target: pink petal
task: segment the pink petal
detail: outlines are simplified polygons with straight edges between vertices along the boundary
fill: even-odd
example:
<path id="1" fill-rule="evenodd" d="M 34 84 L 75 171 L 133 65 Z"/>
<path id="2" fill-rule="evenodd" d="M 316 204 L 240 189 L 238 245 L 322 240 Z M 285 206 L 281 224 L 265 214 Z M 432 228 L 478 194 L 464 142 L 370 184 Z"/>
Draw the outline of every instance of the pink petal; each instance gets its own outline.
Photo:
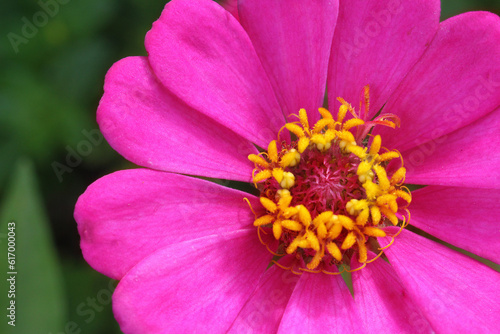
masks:
<path id="1" fill-rule="evenodd" d="M 233 15 L 238 21 L 239 19 L 239 17 L 237 5 L 238 0 L 221 0 L 220 3 L 220 5 Z"/>
<path id="2" fill-rule="evenodd" d="M 120 282 L 113 296 L 113 310 L 123 332 L 136 334 L 175 333 L 221 333 L 227 330 L 256 286 L 272 256 L 259 242 L 254 229 L 250 229 L 198 239 L 166 246 L 142 261 L 129 272 Z"/>
<path id="3" fill-rule="evenodd" d="M 440 11 L 440 3 L 436 0 L 414 1 L 380 1 L 350 0 L 341 2 L 338 19 L 332 46 L 331 60 L 329 68 L 328 89 L 328 96 L 331 112 L 337 110 L 340 105 L 336 99 L 342 97 L 357 109 L 360 101 L 360 95 L 365 85 L 370 85 L 370 118 L 377 113 L 407 73 L 420 57 L 432 39 L 438 28 Z"/>
<path id="4" fill-rule="evenodd" d="M 258 286 L 255 290 L 252 295 L 238 315 L 228 333 L 276 333 L 278 329 L 280 322 L 294 288 L 300 277 L 288 270 L 285 270 L 274 264 L 272 267 L 268 269 L 261 279 Z M 281 258 L 279 262 L 286 267 L 290 264 L 285 262 Z"/>
<path id="5" fill-rule="evenodd" d="M 338 0 L 323 0 L 308 2 L 301 0 L 276 1 L 262 0 L 244 0 L 238 2 L 238 7 L 241 24 L 245 28 L 266 71 L 285 115 L 298 114 L 299 108 L 305 108 L 311 117 L 311 121 L 319 119 L 318 108 L 323 106 L 329 56 L 338 10 Z"/>
<path id="6" fill-rule="evenodd" d="M 248 161 L 247 155 L 256 151 L 252 144 L 233 132 L 187 106 L 163 88 L 152 72 L 145 57 L 130 57 L 117 62 L 108 72 L 105 83 L 105 92 L 98 109 L 97 118 L 100 128 L 110 145 L 126 158 L 134 163 L 151 168 L 181 173 L 246 181 L 251 179 L 253 164 Z"/>
<path id="7" fill-rule="evenodd" d="M 500 104 L 500 62 L 491 60 L 500 58 L 500 18 L 492 13 L 482 12 L 470 12 L 449 19 L 441 23 L 439 31 L 426 52 L 405 79 L 385 106 L 384 111 L 398 114 L 401 120 L 401 129 L 382 128 L 377 131 L 382 134 L 387 147 L 403 151 L 440 137 L 469 124 L 496 109 Z"/>
<path id="8" fill-rule="evenodd" d="M 500 329 L 500 324 L 497 320 L 500 313 L 500 274 L 492 269 L 468 257 L 430 240 L 406 230 L 404 230 L 396 239 L 393 245 L 387 249 L 385 253 L 396 271 L 409 295 L 418 306 L 437 333 L 497 333 Z M 379 239 L 382 246 L 387 245 L 389 240 Z"/>
<path id="9" fill-rule="evenodd" d="M 500 188 L 500 174 L 497 167 L 500 162 L 500 114 L 500 107 L 497 110 L 467 126 L 447 135 L 435 139 L 402 153 L 407 171 L 406 183 L 415 184 L 425 184 L 469 187 L 474 188 Z"/>
<path id="10" fill-rule="evenodd" d="M 154 71 L 164 86 L 189 105 L 262 147 L 267 147 L 268 143 L 275 138 L 279 130 L 284 124 L 284 118 L 269 81 L 248 36 L 236 19 L 214 1 L 200 0 L 176 0 L 167 4 L 160 18 L 146 36 L 146 48 L 149 54 L 149 60 Z"/>
<path id="11" fill-rule="evenodd" d="M 411 224 L 440 239 L 470 252 L 498 263 L 500 263 L 500 230 L 499 226 L 500 218 L 500 194 L 498 190 L 429 186 L 413 192 L 413 199 L 409 208 L 411 212 Z"/>
<path id="12" fill-rule="evenodd" d="M 373 333 L 432 333 L 433 331 L 429 323 L 408 295 L 401 282 L 391 265 L 379 258 L 360 270 L 352 273 L 353 286 L 355 299 L 359 312 L 360 316 L 363 320 L 365 327 Z M 353 263 L 351 267 L 358 267 L 360 263 Z M 372 253 L 370 255 L 374 257 L 376 255 Z M 354 262 L 357 262 L 354 257 L 353 258 Z"/>
<path id="13" fill-rule="evenodd" d="M 254 217 L 243 197 L 250 199 L 254 207 L 259 207 L 258 199 L 251 195 L 202 180 L 180 175 L 143 169 L 135 169 L 116 172 L 95 181 L 80 197 L 76 205 L 74 216 L 78 224 L 83 254 L 88 263 L 95 269 L 112 278 L 119 279 L 138 262 L 156 250 L 172 243 L 193 239 L 208 235 L 216 234 L 252 226 Z"/>
<path id="14" fill-rule="evenodd" d="M 364 331 L 362 323 L 354 304 L 354 301 L 345 283 L 340 275 L 330 275 L 322 274 L 304 273 L 301 277 L 291 297 L 279 328 L 279 333 L 363 333 Z"/>

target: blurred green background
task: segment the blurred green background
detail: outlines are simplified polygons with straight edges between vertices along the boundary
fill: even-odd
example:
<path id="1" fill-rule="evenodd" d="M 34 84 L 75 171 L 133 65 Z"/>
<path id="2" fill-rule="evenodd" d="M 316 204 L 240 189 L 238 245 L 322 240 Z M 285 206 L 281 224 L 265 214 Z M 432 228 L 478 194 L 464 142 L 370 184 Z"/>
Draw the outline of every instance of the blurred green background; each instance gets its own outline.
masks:
<path id="1" fill-rule="evenodd" d="M 0 333 L 66 333 L 120 333 L 111 311 L 110 295 L 116 283 L 91 269 L 83 259 L 79 247 L 79 238 L 73 216 L 74 205 L 79 195 L 96 179 L 113 171 L 132 167 L 105 143 L 96 132 L 95 111 L 102 93 L 103 80 L 107 69 L 116 61 L 126 56 L 146 54 L 143 44 L 144 36 L 161 12 L 166 0 L 58 0 L 58 8 L 45 9 L 35 0 L 8 0 L 0 2 L 0 30 L 2 34 L 0 45 L 0 182 L 0 302 L 1 315 Z M 7 271 L 7 223 L 12 220 L 16 221 L 17 247 L 16 327 L 6 326 L 7 286 L 4 276 Z M 500 0 L 443 0 L 442 19 L 470 10 L 487 10 L 500 14 Z M 27 21 L 39 20 L 40 27 L 25 31 L 29 37 L 12 43 L 13 33 L 20 37 Z M 48 12 L 46 23 L 40 11 Z"/>

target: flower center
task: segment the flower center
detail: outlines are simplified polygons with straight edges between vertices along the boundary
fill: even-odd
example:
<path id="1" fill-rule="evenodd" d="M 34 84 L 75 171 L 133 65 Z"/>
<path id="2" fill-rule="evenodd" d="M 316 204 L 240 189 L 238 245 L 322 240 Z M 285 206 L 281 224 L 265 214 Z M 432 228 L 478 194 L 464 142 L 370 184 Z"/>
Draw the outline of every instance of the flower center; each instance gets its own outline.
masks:
<path id="1" fill-rule="evenodd" d="M 402 229 L 407 225 L 409 218 L 407 207 L 411 201 L 411 194 L 403 184 L 406 172 L 401 155 L 398 151 L 391 151 L 382 147 L 381 137 L 368 134 L 375 125 L 383 125 L 395 128 L 400 122 L 394 114 L 383 114 L 371 121 L 361 119 L 350 104 L 340 98 L 341 105 L 336 119 L 324 108 L 318 109 L 322 117 L 311 129 L 305 109 L 300 109 L 297 122 L 288 123 L 284 126 L 293 138 L 290 142 L 278 139 L 270 142 L 266 152 L 248 156 L 254 164 L 253 181 L 260 193 L 260 201 L 265 209 L 254 221 L 261 241 L 276 256 L 294 256 L 293 268 L 313 272 L 338 273 L 338 266 L 347 269 L 353 256 L 363 266 L 379 257 L 384 252 L 377 242 L 376 237 L 396 236 L 388 226 L 398 226 Z M 367 85 L 361 107 L 366 119 L 369 103 L 369 89 Z M 379 254 L 368 261 L 368 251 Z M 348 111 L 354 118 L 345 119 Z"/>

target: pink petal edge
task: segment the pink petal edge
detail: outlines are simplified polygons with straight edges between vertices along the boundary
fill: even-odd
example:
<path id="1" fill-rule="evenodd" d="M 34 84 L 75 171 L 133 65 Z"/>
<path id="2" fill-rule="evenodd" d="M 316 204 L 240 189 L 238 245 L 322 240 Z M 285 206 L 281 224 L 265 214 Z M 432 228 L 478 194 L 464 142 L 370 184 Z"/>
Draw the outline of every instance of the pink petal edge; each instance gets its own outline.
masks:
<path id="1" fill-rule="evenodd" d="M 439 0 L 411 1 L 380 1 L 350 0 L 340 2 L 339 16 L 332 46 L 331 59 L 329 67 L 328 88 L 329 106 L 332 112 L 336 112 L 340 105 L 336 97 L 341 97 L 358 109 L 363 86 L 370 85 L 370 119 L 379 111 L 405 76 L 419 59 L 436 33 L 439 24 L 440 4 Z"/>
<path id="2" fill-rule="evenodd" d="M 156 75 L 167 89 L 171 91 L 190 106 L 229 128 L 243 137 L 262 147 L 266 147 L 284 124 L 284 116 L 264 70 L 246 33 L 234 17 L 212 0 L 175 0 L 167 4 L 159 19 L 153 24 L 153 28 L 147 34 L 145 43 L 151 65 Z"/>
<path id="3" fill-rule="evenodd" d="M 96 270 L 112 278 L 119 279 L 129 270 L 144 258 L 158 249 L 170 244 L 201 237 L 251 227 L 254 217 L 243 197 L 247 197 L 257 210 L 260 206 L 258 199 L 251 195 L 210 182 L 180 175 L 143 169 L 133 169 L 112 173 L 94 182 L 79 198 L 74 213 L 81 239 L 81 247 L 85 259 Z"/>
<path id="4" fill-rule="evenodd" d="M 446 135 L 469 124 L 493 111 L 500 106 L 500 97 L 498 93 L 500 85 L 500 63 L 491 59 L 500 59 L 500 19 L 497 15 L 486 12 L 469 12 L 451 18 L 441 23 L 438 31 L 430 46 L 417 64 L 407 76 L 384 107 L 384 112 L 396 113 L 401 118 L 401 129 L 377 128 L 375 133 L 380 133 L 387 147 L 404 151 L 436 138 Z"/>
<path id="5" fill-rule="evenodd" d="M 468 257 L 430 240 L 404 229 L 392 246 L 387 249 L 385 253 L 402 282 L 407 292 L 423 313 L 437 333 L 494 333 L 500 331 L 500 323 L 496 320 L 500 311 L 500 273 Z M 379 238 L 380 245 L 384 246 L 388 244 L 388 239 Z"/>
<path id="6" fill-rule="evenodd" d="M 222 0 L 218 3 L 225 9 L 238 20 L 239 20 L 238 8 L 237 7 L 238 0 Z"/>
<path id="7" fill-rule="evenodd" d="M 308 273 L 304 273 L 297 284 L 288 304 L 285 311 L 278 333 L 364 333 L 364 329 L 353 299 L 345 283 L 340 275 L 332 275 Z"/>
<path id="8" fill-rule="evenodd" d="M 491 189 L 478 189 L 434 186 L 429 186 L 412 192 L 413 198 L 409 208 L 411 212 L 411 225 L 416 227 L 448 243 L 500 264 L 500 205 L 500 191 Z"/>
<path id="9" fill-rule="evenodd" d="M 306 108 L 312 125 L 319 118 L 318 108 L 323 106 L 330 50 L 338 12 L 338 0 L 319 0 L 306 3 L 302 0 L 273 1 L 265 0 L 239 0 L 238 7 L 240 22 L 248 34 L 274 89 L 277 98 L 286 117 L 292 114 L 298 114 L 299 108 Z"/>
<path id="10" fill-rule="evenodd" d="M 271 257 L 265 248 L 261 246 L 253 228 L 249 230 L 242 230 L 169 245 L 157 251 L 134 267 L 120 282 L 113 295 L 113 310 L 123 332 L 128 334 L 191 333 L 197 332 L 210 333 L 220 333 L 226 331 L 257 285 Z"/>
<path id="11" fill-rule="evenodd" d="M 427 320 L 420 311 L 406 291 L 399 278 L 390 264 L 380 259 L 368 264 L 364 268 L 352 273 L 352 277 L 355 302 L 365 326 L 371 333 L 433 333 L 432 328 Z M 351 268 L 356 268 L 360 266 L 354 256 L 352 259 Z M 373 253 L 369 253 L 369 260 L 377 255 Z"/>
<path id="12" fill-rule="evenodd" d="M 247 156 L 251 153 L 256 153 L 256 149 L 251 143 L 202 114 L 185 105 L 163 87 L 153 73 L 146 57 L 129 57 L 117 62 L 108 72 L 104 85 L 105 92 L 100 102 L 97 114 L 97 120 L 101 130 L 109 144 L 127 159 L 139 165 L 155 169 L 210 177 L 250 181 L 254 165 L 248 161 Z"/>
<path id="13" fill-rule="evenodd" d="M 421 144 L 407 151 L 402 152 L 407 170 L 406 182 L 412 184 L 440 185 L 451 186 L 460 186 L 472 188 L 479 188 L 500 189 L 500 174 L 497 166 L 500 164 L 500 117 L 500 107 L 495 111 L 469 125 L 454 132 Z"/>
<path id="14" fill-rule="evenodd" d="M 228 333 L 253 333 L 272 334 L 277 333 L 283 314 L 294 289 L 299 279 L 299 275 L 293 274 L 290 270 L 285 270 L 276 265 L 274 265 L 267 269 L 266 273 L 262 276 L 258 286 L 244 306 L 233 323 Z M 290 266 L 293 259 L 283 257 L 278 262 L 285 267 Z"/>

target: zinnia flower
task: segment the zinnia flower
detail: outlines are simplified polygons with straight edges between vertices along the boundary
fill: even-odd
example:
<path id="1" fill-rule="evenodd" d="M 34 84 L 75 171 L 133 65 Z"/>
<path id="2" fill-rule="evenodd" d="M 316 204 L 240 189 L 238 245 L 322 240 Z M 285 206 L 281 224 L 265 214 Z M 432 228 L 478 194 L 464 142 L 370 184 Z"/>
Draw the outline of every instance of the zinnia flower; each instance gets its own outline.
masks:
<path id="1" fill-rule="evenodd" d="M 124 333 L 206 332 L 262 333 L 339 332 L 400 333 L 490 333 L 499 331 L 500 274 L 489 267 L 442 244 L 436 238 L 499 264 L 500 256 L 499 200 L 500 124 L 500 18 L 487 12 L 466 13 L 439 23 L 440 8 L 437 0 L 407 1 L 326 0 L 308 1 L 245 0 L 230 3 L 231 13 L 211 0 L 172 0 L 146 37 L 147 57 L 129 57 L 118 62 L 109 70 L 97 115 L 98 125 L 111 146 L 127 159 L 146 168 L 118 171 L 95 181 L 79 199 L 75 210 L 84 258 L 93 268 L 120 282 L 112 298 L 115 315 Z M 254 194 L 232 189 L 198 177 L 240 181 L 255 185 Z M 352 277 L 352 295 L 340 272 Z M 327 90 L 329 110 L 321 108 Z"/>

